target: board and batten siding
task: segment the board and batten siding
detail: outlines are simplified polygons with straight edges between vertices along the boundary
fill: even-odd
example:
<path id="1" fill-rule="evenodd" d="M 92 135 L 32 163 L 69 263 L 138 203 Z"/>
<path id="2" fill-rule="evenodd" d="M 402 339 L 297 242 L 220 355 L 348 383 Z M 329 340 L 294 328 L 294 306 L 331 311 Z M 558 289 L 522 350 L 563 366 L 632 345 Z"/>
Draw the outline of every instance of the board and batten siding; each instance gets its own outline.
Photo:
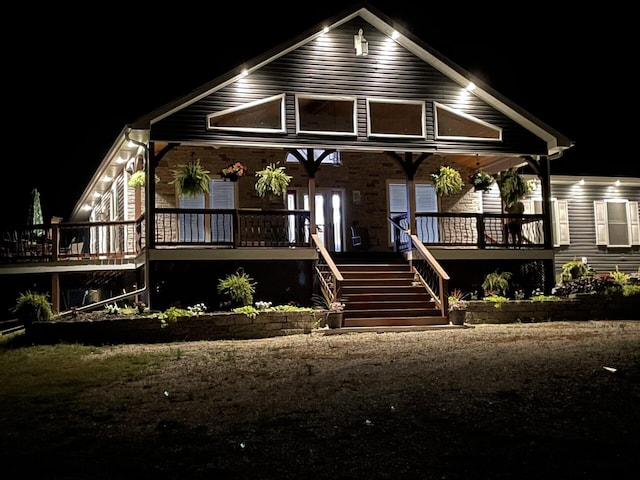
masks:
<path id="1" fill-rule="evenodd" d="M 558 276 L 563 264 L 572 260 L 586 258 L 588 264 L 598 273 L 604 274 L 614 271 L 618 267 L 620 271 L 627 273 L 638 273 L 640 266 L 640 245 L 636 244 L 629 247 L 609 247 L 605 245 L 598 245 L 596 238 L 596 224 L 594 202 L 602 201 L 610 199 L 622 199 L 632 202 L 640 202 L 640 185 L 625 185 L 618 187 L 613 186 L 614 178 L 609 185 L 603 183 L 590 184 L 587 177 L 585 185 L 577 184 L 578 179 L 573 183 L 554 183 L 552 179 L 551 191 L 552 197 L 567 201 L 570 236 L 570 244 L 557 247 L 555 255 L 555 271 Z"/>

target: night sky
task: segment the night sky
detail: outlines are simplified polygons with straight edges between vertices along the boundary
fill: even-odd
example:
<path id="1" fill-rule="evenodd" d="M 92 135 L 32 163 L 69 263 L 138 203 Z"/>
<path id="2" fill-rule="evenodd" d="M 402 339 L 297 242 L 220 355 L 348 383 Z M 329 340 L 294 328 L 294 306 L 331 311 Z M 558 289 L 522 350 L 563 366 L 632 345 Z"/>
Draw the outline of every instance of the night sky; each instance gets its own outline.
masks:
<path id="1" fill-rule="evenodd" d="M 320 23 L 343 12 L 357 3 L 332 1 L 299 4 L 299 10 L 277 3 L 250 4 L 231 2 L 227 5 L 181 1 L 163 7 L 147 2 L 91 3 L 91 12 L 56 4 L 43 7 L 19 6 L 15 17 L 5 19 L 4 39 L 5 131 L 4 186 L 1 190 L 5 223 L 26 221 L 31 189 L 39 188 L 45 220 L 54 215 L 68 218 L 93 172 L 125 125 Z M 628 103 L 637 104 L 629 66 L 621 60 L 634 43 L 622 36 L 634 33 L 623 25 L 630 16 L 623 11 L 607 12 L 564 10 L 554 2 L 519 3 L 512 9 L 489 7 L 486 2 L 467 8 L 459 4 L 377 0 L 369 3 L 460 66 L 483 79 L 495 89 L 575 142 L 577 147 L 552 164 L 552 173 L 640 176 L 640 164 L 635 153 L 633 127 L 624 127 L 622 111 L 633 113 Z"/>

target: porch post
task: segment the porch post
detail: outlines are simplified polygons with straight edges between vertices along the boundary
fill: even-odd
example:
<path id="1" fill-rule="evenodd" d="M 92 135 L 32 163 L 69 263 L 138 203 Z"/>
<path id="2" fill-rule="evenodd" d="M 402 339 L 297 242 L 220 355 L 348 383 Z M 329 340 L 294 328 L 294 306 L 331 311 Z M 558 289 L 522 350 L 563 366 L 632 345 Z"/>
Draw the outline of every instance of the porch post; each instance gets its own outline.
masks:
<path id="1" fill-rule="evenodd" d="M 60 312 L 60 307 L 61 303 L 60 298 L 60 292 L 59 273 L 52 273 L 51 278 L 51 293 L 52 309 L 54 313 L 59 314 Z"/>
<path id="2" fill-rule="evenodd" d="M 317 227 L 315 223 L 315 176 L 309 176 L 308 181 L 309 210 L 310 212 L 310 234 L 314 234 L 317 233 Z"/>
<path id="3" fill-rule="evenodd" d="M 552 230 L 551 219 L 551 193 L 550 170 L 550 158 L 546 156 L 543 160 L 538 162 L 540 167 L 539 172 L 539 177 L 541 182 L 542 210 L 544 217 L 543 223 L 544 249 L 553 252 Z M 555 285 L 555 258 L 553 258 L 549 265 L 544 269 L 545 275 L 545 294 L 550 294 L 552 289 Z"/>
<path id="4" fill-rule="evenodd" d="M 415 181 L 412 175 L 410 178 L 408 175 L 406 182 L 408 212 L 409 235 L 414 233 L 415 217 L 416 206 L 415 187 Z"/>

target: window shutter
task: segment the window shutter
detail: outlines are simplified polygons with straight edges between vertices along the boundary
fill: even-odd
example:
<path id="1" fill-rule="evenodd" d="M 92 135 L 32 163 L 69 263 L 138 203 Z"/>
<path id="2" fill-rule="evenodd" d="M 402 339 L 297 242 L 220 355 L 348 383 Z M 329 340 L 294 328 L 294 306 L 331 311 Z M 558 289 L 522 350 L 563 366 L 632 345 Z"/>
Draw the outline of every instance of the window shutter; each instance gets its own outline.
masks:
<path id="1" fill-rule="evenodd" d="M 632 201 L 628 203 L 629 209 L 630 218 L 631 236 L 631 241 L 632 245 L 640 245 L 640 228 L 639 211 L 638 202 Z"/>
<path id="2" fill-rule="evenodd" d="M 594 201 L 594 211 L 595 225 L 596 245 L 608 245 L 608 231 L 607 224 L 606 205 L 604 201 L 600 200 L 598 201 Z"/>
<path id="3" fill-rule="evenodd" d="M 558 245 L 570 245 L 570 230 L 569 225 L 568 202 L 567 200 L 558 200 L 555 202 L 557 209 L 557 229 L 558 235 L 556 240 Z"/>

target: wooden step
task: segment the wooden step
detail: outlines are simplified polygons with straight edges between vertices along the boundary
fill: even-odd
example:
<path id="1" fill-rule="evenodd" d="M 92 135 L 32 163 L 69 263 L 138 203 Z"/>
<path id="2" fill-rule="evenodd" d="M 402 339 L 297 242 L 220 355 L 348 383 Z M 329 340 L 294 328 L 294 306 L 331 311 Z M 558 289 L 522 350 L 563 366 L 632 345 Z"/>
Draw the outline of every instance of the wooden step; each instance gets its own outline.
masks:
<path id="1" fill-rule="evenodd" d="M 441 310 L 435 307 L 435 303 L 423 286 L 413 284 L 414 277 L 406 261 L 396 262 L 370 263 L 361 262 L 336 264 L 343 277 L 339 297 L 346 305 L 343 317 L 343 327 L 354 327 L 444 325 L 449 323 L 448 317 L 442 315 Z"/>
<path id="2" fill-rule="evenodd" d="M 439 316 L 420 316 L 402 317 L 398 316 L 396 317 L 375 317 L 357 318 L 353 319 L 349 318 L 344 318 L 343 323 L 343 327 L 363 327 L 386 326 L 400 326 L 423 325 L 445 325 L 450 323 L 447 317 Z"/>

